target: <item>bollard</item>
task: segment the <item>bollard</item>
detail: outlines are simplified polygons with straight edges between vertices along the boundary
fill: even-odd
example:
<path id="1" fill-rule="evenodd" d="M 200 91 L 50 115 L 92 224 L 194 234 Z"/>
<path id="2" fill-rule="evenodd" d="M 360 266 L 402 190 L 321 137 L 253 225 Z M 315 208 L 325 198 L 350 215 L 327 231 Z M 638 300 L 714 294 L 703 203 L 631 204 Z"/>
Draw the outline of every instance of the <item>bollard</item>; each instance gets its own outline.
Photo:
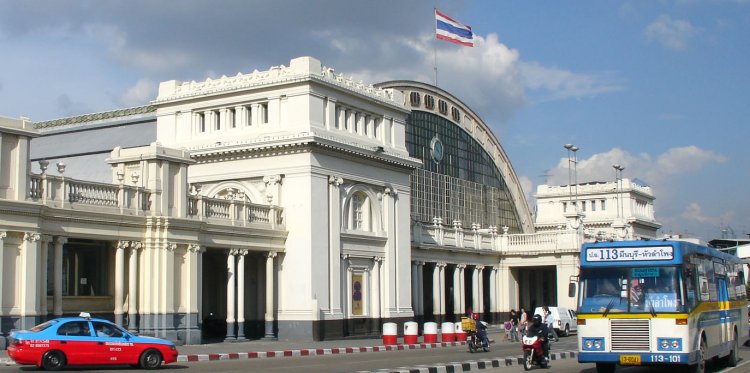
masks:
<path id="1" fill-rule="evenodd" d="M 397 345 L 397 327 L 396 323 L 389 322 L 383 324 L 383 345 Z"/>
<path id="2" fill-rule="evenodd" d="M 404 344 L 415 344 L 419 341 L 417 339 L 418 337 L 418 324 L 415 322 L 406 322 L 404 325 Z"/>
<path id="3" fill-rule="evenodd" d="M 437 341 L 437 323 L 435 322 L 426 322 L 424 325 L 424 333 L 423 337 L 424 343 L 436 343 Z"/>
<path id="4" fill-rule="evenodd" d="M 456 322 L 455 325 L 454 331 L 454 335 L 455 341 L 466 341 L 466 334 L 464 330 L 462 328 L 462 323 L 460 322 Z"/>
<path id="5" fill-rule="evenodd" d="M 452 322 L 443 322 L 441 326 L 441 341 L 444 342 L 451 342 L 455 341 L 455 324 Z"/>

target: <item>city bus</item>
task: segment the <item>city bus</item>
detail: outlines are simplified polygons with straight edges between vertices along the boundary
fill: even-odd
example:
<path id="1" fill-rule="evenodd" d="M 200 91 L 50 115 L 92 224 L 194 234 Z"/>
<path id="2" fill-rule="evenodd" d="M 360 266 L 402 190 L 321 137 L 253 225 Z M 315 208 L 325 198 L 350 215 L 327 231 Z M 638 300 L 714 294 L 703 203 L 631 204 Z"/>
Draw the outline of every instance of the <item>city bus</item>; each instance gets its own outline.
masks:
<path id="1" fill-rule="evenodd" d="M 739 347 L 748 339 L 747 298 L 742 264 L 738 257 L 704 246 L 682 241 L 657 240 L 586 243 L 582 246 L 578 284 L 571 283 L 570 295 L 574 296 L 578 289 L 577 335 L 579 346 L 578 361 L 584 363 L 596 363 L 597 373 L 613 373 L 618 365 L 682 365 L 697 373 L 704 373 L 707 361 L 719 357 L 726 366 L 737 366 Z"/>

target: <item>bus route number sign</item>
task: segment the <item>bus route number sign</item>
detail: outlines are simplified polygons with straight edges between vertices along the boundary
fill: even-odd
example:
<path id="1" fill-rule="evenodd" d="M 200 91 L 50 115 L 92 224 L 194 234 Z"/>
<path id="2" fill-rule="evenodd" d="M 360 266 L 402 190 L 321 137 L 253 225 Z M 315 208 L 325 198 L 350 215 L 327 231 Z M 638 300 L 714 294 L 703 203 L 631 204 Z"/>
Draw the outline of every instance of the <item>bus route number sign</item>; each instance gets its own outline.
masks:
<path id="1" fill-rule="evenodd" d="M 653 246 L 651 247 L 630 247 L 608 248 L 603 248 L 593 247 L 587 248 L 586 255 L 586 260 L 590 262 L 630 261 L 648 261 L 671 260 L 674 258 L 673 246 Z"/>

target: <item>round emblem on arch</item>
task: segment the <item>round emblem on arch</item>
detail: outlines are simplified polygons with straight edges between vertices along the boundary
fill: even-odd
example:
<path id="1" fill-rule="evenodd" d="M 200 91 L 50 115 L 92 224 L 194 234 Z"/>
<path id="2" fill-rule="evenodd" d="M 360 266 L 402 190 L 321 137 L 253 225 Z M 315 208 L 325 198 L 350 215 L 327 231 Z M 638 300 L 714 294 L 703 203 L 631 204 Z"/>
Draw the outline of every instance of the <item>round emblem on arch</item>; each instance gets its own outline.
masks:
<path id="1" fill-rule="evenodd" d="M 436 134 L 431 141 L 430 147 L 431 149 L 431 156 L 434 162 L 437 163 L 441 162 L 444 157 L 444 145 Z"/>

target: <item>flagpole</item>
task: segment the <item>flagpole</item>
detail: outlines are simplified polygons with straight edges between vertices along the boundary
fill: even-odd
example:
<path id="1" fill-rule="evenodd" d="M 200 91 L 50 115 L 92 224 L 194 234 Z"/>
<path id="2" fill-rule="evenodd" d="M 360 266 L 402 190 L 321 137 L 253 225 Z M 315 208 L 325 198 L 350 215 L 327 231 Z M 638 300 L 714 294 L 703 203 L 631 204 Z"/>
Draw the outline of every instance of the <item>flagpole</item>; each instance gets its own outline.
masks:
<path id="1" fill-rule="evenodd" d="M 437 88 L 438 84 L 438 78 L 437 57 L 437 39 L 436 37 L 433 41 L 434 63 L 433 67 L 434 71 L 434 84 Z M 433 21 L 434 27 L 434 33 L 436 36 L 437 32 L 437 23 L 434 19 Z M 434 12 L 433 13 L 433 18 L 435 18 L 435 15 L 437 11 L 436 8 L 433 8 Z"/>

